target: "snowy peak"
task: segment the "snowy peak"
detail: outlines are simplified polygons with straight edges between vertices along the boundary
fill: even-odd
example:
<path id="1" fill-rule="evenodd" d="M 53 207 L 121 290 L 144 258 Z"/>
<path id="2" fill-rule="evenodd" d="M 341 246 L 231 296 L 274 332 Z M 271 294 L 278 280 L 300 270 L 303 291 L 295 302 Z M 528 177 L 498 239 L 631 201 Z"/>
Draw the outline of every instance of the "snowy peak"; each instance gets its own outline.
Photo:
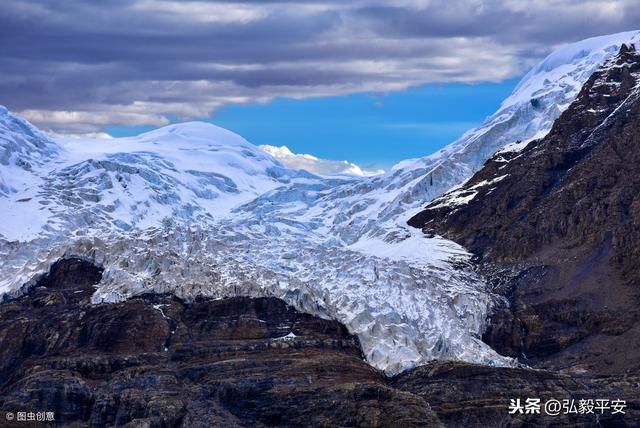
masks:
<path id="1" fill-rule="evenodd" d="M 608 164 L 602 163 L 598 169 L 594 160 L 587 155 L 593 153 L 597 144 L 609 143 L 613 139 L 625 140 L 618 135 L 610 136 L 623 127 L 631 128 L 625 139 L 636 133 L 633 114 L 640 104 L 640 55 L 632 43 L 622 44 L 617 54 L 600 64 L 583 86 L 575 100 L 560 116 L 547 136 L 533 142 L 519 153 L 499 152 L 485 164 L 483 168 L 464 184 L 436 199 L 423 211 L 412 218 L 409 223 L 415 227 L 422 227 L 430 233 L 443 233 L 444 228 L 437 226 L 451 222 L 451 230 L 466 229 L 467 234 L 477 237 L 479 242 L 489 236 L 474 232 L 483 228 L 482 223 L 471 226 L 470 217 L 474 217 L 480 209 L 492 204 L 500 207 L 489 211 L 487 217 L 492 216 L 494 225 L 504 217 L 513 216 L 519 220 L 513 224 L 523 223 L 524 213 L 520 216 L 512 214 L 522 205 L 538 203 L 534 195 L 538 192 L 543 193 L 545 198 L 555 196 L 566 190 L 582 164 L 592 164 L 588 169 L 590 175 L 598 175 L 600 170 L 611 166 L 610 152 L 601 153 L 602 158 L 607 160 Z M 577 184 L 554 203 L 578 209 L 578 205 L 567 205 L 564 199 L 577 197 L 586 199 L 590 192 L 583 189 L 575 190 L 589 180 Z M 472 238 L 464 244 L 476 251 L 478 245 Z M 526 223 L 535 230 L 543 227 L 537 222 Z M 616 163 L 623 161 L 619 153 L 614 150 Z M 529 217 L 535 214 L 524 210 Z M 459 221 L 458 215 L 463 216 L 465 220 Z M 585 206 L 581 199 L 580 208 Z"/>
<path id="2" fill-rule="evenodd" d="M 92 224 L 92 229 L 125 230 L 158 227 L 170 220 L 205 223 L 227 216 L 233 207 L 249 201 L 266 192 L 310 175 L 286 168 L 272 157 L 234 133 L 205 122 L 192 122 L 167 126 L 135 137 L 110 139 L 62 139 L 57 143 L 50 140 L 30 125 L 5 111 L 6 125 L 1 131 L 5 159 L 15 168 L 21 167 L 25 170 L 23 175 L 11 174 L 13 181 L 3 178 L 3 193 L 14 192 L 13 197 L 3 202 L 4 221 L 0 228 L 0 235 L 10 240 L 26 240 L 58 233 L 64 230 L 77 230 Z M 28 225 L 20 225 L 24 218 L 29 218 Z M 54 163 L 43 163 L 50 158 L 56 158 Z M 17 184 L 15 177 L 22 178 Z"/>
<path id="3" fill-rule="evenodd" d="M 230 131 L 207 122 L 197 121 L 187 122 L 169 125 L 138 135 L 136 138 L 139 142 L 150 141 L 158 143 L 164 142 L 171 143 L 183 142 L 192 145 L 203 144 L 207 144 L 223 146 L 241 146 L 251 148 L 255 147 L 240 136 Z"/>
<path id="4" fill-rule="evenodd" d="M 526 74 L 510 96 L 502 103 L 502 108 L 521 103 L 525 103 L 538 99 L 542 99 L 555 92 L 563 92 L 567 95 L 571 93 L 577 94 L 584 83 L 597 67 L 620 50 L 621 45 L 634 42 L 640 40 L 640 31 L 631 31 L 591 38 L 570 44 L 553 52 Z"/>
<path id="5" fill-rule="evenodd" d="M 630 43 L 622 45 L 618 54 L 603 63 L 593 74 L 577 98 L 574 108 L 589 104 L 590 108 L 587 112 L 595 113 L 600 111 L 604 112 L 629 96 L 637 89 L 640 79 L 640 53 L 637 52 L 635 44 Z"/>
<path id="6" fill-rule="evenodd" d="M 566 46 L 550 55 L 524 77 L 511 96 L 507 98 L 498 111 L 492 115 L 480 126 L 467 132 L 459 139 L 432 155 L 399 163 L 388 173 L 346 184 L 323 194 L 304 214 L 314 213 L 313 219 L 324 219 L 324 230 L 348 243 L 354 243 L 363 238 L 379 237 L 387 241 L 406 235 L 404 231 L 405 222 L 432 200 L 466 181 L 493 155 L 500 150 L 518 151 L 531 141 L 547 134 L 560 114 L 572 103 L 582 86 L 601 63 L 617 53 L 622 43 L 630 43 L 639 38 L 640 31 L 634 31 L 589 39 Z"/>
<path id="7" fill-rule="evenodd" d="M 18 192 L 29 184 L 34 169 L 58 157 L 60 153 L 60 147 L 27 121 L 12 114 L 4 107 L 0 105 L 0 197 L 5 196 Z"/>
<path id="8" fill-rule="evenodd" d="M 29 157 L 39 163 L 44 162 L 58 155 L 59 147 L 54 142 L 23 118 L 14 115 L 8 111 L 5 107 L 0 105 L 0 151 L 0 165 L 6 165 L 15 164 L 18 157 L 21 156 Z"/>
<path id="9" fill-rule="evenodd" d="M 604 52 L 610 53 L 614 47 L 616 52 L 595 67 L 571 104 L 555 122 L 547 137 L 554 143 L 560 158 L 567 157 L 566 153 L 571 150 L 583 150 L 594 141 L 600 129 L 606 128 L 607 123 L 613 121 L 616 113 L 622 111 L 621 107 L 637 100 L 640 77 L 640 56 L 631 42 L 619 43 L 621 37 L 635 40 L 639 36 L 637 32 L 594 39 L 614 43 L 607 47 L 602 46 L 589 52 L 584 46 L 594 46 L 594 40 L 588 40 L 566 48 L 560 52 L 552 55 L 534 70 L 548 72 L 563 66 L 556 61 L 561 58 L 584 63 L 585 58 L 595 57 L 600 58 Z M 517 149 L 525 151 L 518 153 L 506 147 L 486 162 L 482 170 L 463 185 L 448 192 L 432 201 L 425 210 L 413 217 L 409 222 L 412 226 L 421 227 L 440 212 L 455 211 L 471 205 L 477 200 L 492 192 L 509 176 L 505 170 L 510 162 L 529 150 L 522 145 Z M 530 149 L 539 152 L 537 141 L 531 143 Z M 587 63 L 592 64 L 588 58 Z"/>
<path id="10" fill-rule="evenodd" d="M 556 122 L 549 135 L 555 137 L 561 150 L 579 148 L 583 149 L 592 144 L 605 129 L 621 114 L 626 111 L 625 107 L 637 101 L 639 96 L 640 76 L 640 55 L 636 50 L 634 43 L 622 44 L 617 55 L 610 58 L 600 65 L 584 85 L 574 102 Z"/>

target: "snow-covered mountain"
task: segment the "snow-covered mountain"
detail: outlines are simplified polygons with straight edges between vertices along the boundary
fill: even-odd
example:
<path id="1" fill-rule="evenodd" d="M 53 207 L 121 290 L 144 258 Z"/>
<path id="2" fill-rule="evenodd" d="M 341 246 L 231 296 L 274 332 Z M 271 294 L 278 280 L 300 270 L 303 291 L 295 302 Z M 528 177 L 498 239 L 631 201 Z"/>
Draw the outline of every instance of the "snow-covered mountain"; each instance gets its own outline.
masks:
<path id="1" fill-rule="evenodd" d="M 299 211 L 304 218 L 311 218 L 321 234 L 332 239 L 339 239 L 343 244 L 361 247 L 359 242 L 372 240 L 395 241 L 406 236 L 406 221 L 432 199 L 463 183 L 484 164 L 487 159 L 499 149 L 518 150 L 532 140 L 544 136 L 550 129 L 555 120 L 573 100 L 584 83 L 600 63 L 615 54 L 623 42 L 634 42 L 640 39 L 640 30 L 587 39 L 567 46 L 551 54 L 524 76 L 513 92 L 502 104 L 498 111 L 486 119 L 482 125 L 465 133 L 461 138 L 433 154 L 419 159 L 403 161 L 384 174 L 353 182 L 337 188 L 326 188 L 303 209 Z M 277 192 L 262 197 L 271 213 L 278 213 L 279 200 L 290 190 L 281 188 Z M 290 213 L 290 208 L 285 204 L 283 210 Z"/>
<path id="2" fill-rule="evenodd" d="M 22 182 L 8 187 L 24 189 L 12 197 L 6 191 L 3 200 L 3 218 L 12 220 L 0 225 L 0 234 L 8 239 L 27 240 L 40 236 L 43 231 L 26 224 L 20 228 L 23 211 L 38 212 L 38 222 L 45 230 L 55 228 L 68 231 L 89 226 L 106 226 L 121 230 L 140 229 L 161 224 L 164 219 L 181 219 L 185 221 L 200 221 L 205 218 L 218 219 L 233 207 L 248 201 L 268 191 L 295 181 L 313 178 L 311 174 L 286 168 L 263 151 L 231 132 L 207 123 L 197 122 L 172 125 L 131 138 L 86 140 L 72 139 L 53 142 L 25 122 L 5 110 L 4 115 L 8 124 L 20 124 L 26 136 L 21 140 L 16 131 L 10 133 L 2 147 L 9 162 L 24 169 Z M 29 210 L 23 209 L 26 202 L 31 205 Z"/>
<path id="3" fill-rule="evenodd" d="M 293 153 L 288 147 L 284 146 L 277 147 L 268 145 L 262 145 L 259 147 L 287 166 L 294 169 L 303 169 L 319 175 L 345 175 L 368 176 L 384 173 L 383 170 L 368 171 L 353 163 L 344 160 L 340 161 L 333 160 L 321 159 L 309 154 L 301 154 Z"/>
<path id="4" fill-rule="evenodd" d="M 2 215 L 0 223 L 0 236 L 11 238 L 28 234 L 32 231 L 37 235 L 46 225 L 46 221 L 38 210 L 42 207 L 32 197 L 44 184 L 42 176 L 33 171 L 39 169 L 48 169 L 47 165 L 56 160 L 59 156 L 61 148 L 42 133 L 26 121 L 13 115 L 0 105 L 0 211 Z"/>
<path id="5" fill-rule="evenodd" d="M 0 294 L 17 295 L 59 258 L 68 255 L 84 257 L 102 265 L 106 271 L 93 300 L 112 302 L 150 291 L 171 292 L 188 299 L 201 295 L 220 297 L 239 295 L 279 297 L 303 311 L 339 320 L 359 336 L 368 362 L 392 374 L 437 357 L 497 364 L 511 364 L 479 340 L 494 299 L 481 276 L 466 268 L 470 255 L 461 246 L 437 236 L 428 238 L 406 225 L 406 220 L 433 198 L 462 183 L 499 149 L 517 150 L 523 143 L 545 134 L 559 113 L 568 106 L 597 65 L 617 51 L 621 43 L 637 40 L 640 31 L 586 40 L 566 47 L 553 54 L 527 74 L 514 92 L 484 124 L 433 155 L 401 163 L 387 173 L 371 177 L 343 176 L 323 177 L 285 166 L 269 154 L 232 133 L 212 125 L 196 122 L 168 126 L 136 137 L 108 140 L 51 140 L 24 121 L 0 109 Z"/>

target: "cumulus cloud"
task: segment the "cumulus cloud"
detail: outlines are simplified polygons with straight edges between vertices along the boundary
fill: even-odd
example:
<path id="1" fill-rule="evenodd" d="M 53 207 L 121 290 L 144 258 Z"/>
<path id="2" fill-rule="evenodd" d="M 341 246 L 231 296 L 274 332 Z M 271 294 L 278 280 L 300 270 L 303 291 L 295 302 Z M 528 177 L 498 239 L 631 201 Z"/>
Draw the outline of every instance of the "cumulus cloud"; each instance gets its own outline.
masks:
<path id="1" fill-rule="evenodd" d="M 303 169 L 309 172 L 320 175 L 345 175 L 368 176 L 380 174 L 385 170 L 366 170 L 355 164 L 345 160 L 339 161 L 333 160 L 321 159 L 309 154 L 294 154 L 288 147 L 284 146 L 279 147 L 268 145 L 261 145 L 259 147 L 288 167 L 295 169 Z"/>
<path id="2" fill-rule="evenodd" d="M 0 101 L 44 128 L 66 133 L 85 133 L 116 125 L 161 125 L 173 120 L 206 117 L 223 105 L 267 102 L 275 97 L 301 98 L 367 92 L 393 91 L 424 83 L 499 81 L 519 74 L 559 45 L 595 35 L 633 29 L 640 20 L 640 9 L 633 0 L 588 0 L 574 3 L 554 0 L 440 0 L 268 1 L 108 0 L 97 2 L 77 0 L 3 0 L 0 10 Z"/>

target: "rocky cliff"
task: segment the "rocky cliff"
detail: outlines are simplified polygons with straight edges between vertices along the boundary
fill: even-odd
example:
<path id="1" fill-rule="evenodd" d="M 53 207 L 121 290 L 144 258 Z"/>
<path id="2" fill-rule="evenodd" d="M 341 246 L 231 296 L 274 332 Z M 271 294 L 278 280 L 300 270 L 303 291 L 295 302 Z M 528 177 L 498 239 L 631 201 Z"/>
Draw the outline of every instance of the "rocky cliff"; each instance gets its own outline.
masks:
<path id="1" fill-rule="evenodd" d="M 146 296 L 111 305 L 91 305 L 89 298 L 101 274 L 100 270 L 87 262 L 72 259 L 58 262 L 27 296 L 0 306 L 0 404 L 3 411 L 46 410 L 55 412 L 56 419 L 62 426 L 180 426 L 201 427 L 222 426 L 321 425 L 338 421 L 346 425 L 390 425 L 397 420 L 409 425 L 437 419 L 421 397 L 390 388 L 382 374 L 364 362 L 358 342 L 341 324 L 297 312 L 279 300 L 238 298 L 196 301 L 188 304 L 169 296 Z"/>
<path id="2" fill-rule="evenodd" d="M 606 62 L 587 81 L 576 99 L 555 123 L 548 136 L 529 144 L 520 152 L 499 152 L 465 185 L 435 201 L 409 222 L 431 234 L 441 234 L 460 243 L 477 255 L 483 270 L 493 278 L 497 289 L 509 298 L 510 304 L 495 313 L 484 339 L 502 354 L 514 356 L 531 365 L 600 373 L 638 373 L 640 366 L 640 266 L 637 262 L 640 251 L 640 56 L 633 45 L 624 45 L 617 56 Z"/>
<path id="3" fill-rule="evenodd" d="M 544 426 L 570 422 L 576 426 L 592 426 L 597 419 L 604 426 L 630 426 L 640 410 L 635 383 L 640 382 L 638 376 L 596 378 L 568 376 L 542 370 L 500 368 L 456 362 L 436 362 L 391 379 L 364 362 L 358 340 L 339 323 L 300 313 L 274 298 L 201 299 L 190 303 L 169 296 L 145 295 L 114 304 L 90 304 L 90 296 L 102 274 L 101 269 L 81 259 L 62 259 L 25 296 L 0 304 L 0 408 L 5 412 L 54 411 L 57 427 L 100 427 L 325 426 L 405 427 L 424 426 Z M 626 397 L 626 414 L 587 414 L 573 417 L 517 414 L 508 415 L 510 399 L 528 397 L 568 399 L 597 397 Z M 25 422 L 7 422 L 3 413 L 1 426 L 25 426 Z M 47 426 L 36 422 L 28 426 Z"/>

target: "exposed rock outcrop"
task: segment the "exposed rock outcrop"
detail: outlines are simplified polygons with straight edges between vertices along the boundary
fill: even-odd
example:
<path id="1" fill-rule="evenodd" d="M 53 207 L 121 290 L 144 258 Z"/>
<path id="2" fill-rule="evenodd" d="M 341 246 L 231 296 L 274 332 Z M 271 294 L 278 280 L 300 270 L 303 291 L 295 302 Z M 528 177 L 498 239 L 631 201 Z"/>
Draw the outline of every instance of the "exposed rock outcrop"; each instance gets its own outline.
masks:
<path id="1" fill-rule="evenodd" d="M 409 222 L 429 233 L 442 234 L 464 245 L 478 256 L 484 269 L 496 282 L 496 288 L 509 298 L 510 306 L 498 310 L 484 339 L 502 354 L 521 357 L 526 364 L 601 373 L 638 373 L 640 367 L 640 233 L 640 56 L 633 46 L 623 46 L 617 56 L 600 67 L 587 82 L 572 105 L 562 114 L 546 137 L 531 143 L 521 152 L 498 153 L 463 187 L 433 202 Z"/>
<path id="2" fill-rule="evenodd" d="M 640 376 L 615 376 L 595 379 L 543 370 L 500 368 L 466 363 L 445 361 L 432 363 L 393 378 L 392 385 L 396 388 L 414 393 L 424 398 L 445 425 L 451 427 L 540 427 L 553 426 L 590 427 L 596 426 L 609 427 L 639 426 L 640 422 L 640 394 L 637 389 Z M 601 398 L 611 400 L 623 397 L 627 400 L 625 414 L 605 411 L 601 414 L 560 413 L 554 417 L 545 413 L 544 403 L 551 400 L 566 401 L 569 410 L 572 399 L 577 411 L 580 399 L 588 400 Z M 505 411 L 505 403 L 519 399 L 525 404 L 527 398 L 540 399 L 541 406 L 540 413 L 530 414 Z"/>
<path id="3" fill-rule="evenodd" d="M 632 426 L 639 416 L 640 404 L 636 385 L 640 379 L 631 376 L 602 379 L 561 375 L 542 370 L 501 368 L 454 362 L 435 362 L 390 379 L 363 361 L 357 338 L 349 334 L 342 324 L 299 313 L 275 298 L 202 299 L 188 303 L 170 296 L 145 295 L 114 304 L 90 304 L 94 284 L 100 280 L 102 270 L 81 259 L 62 259 L 26 296 L 0 304 L 0 408 L 3 412 L 36 411 L 55 411 L 56 426 L 67 427 L 186 427 L 277 426 L 448 427 L 527 426 L 553 426 L 563 422 L 578 426 L 593 426 L 596 420 L 603 426 Z M 545 399 L 626 398 L 625 414 L 597 414 L 562 416 L 508 414 L 510 399 L 528 397 Z M 0 426 L 25 426 L 23 422 L 6 422 L 3 413 Z M 33 422 L 30 426 L 47 426 Z"/>
<path id="4" fill-rule="evenodd" d="M 358 341 L 341 324 L 297 312 L 278 299 L 260 298 L 209 299 L 186 303 L 169 296 L 144 296 L 116 304 L 91 305 L 92 286 L 100 279 L 100 270 L 81 259 L 59 261 L 27 296 L 0 305 L 0 406 L 4 411 L 51 410 L 61 425 L 94 426 L 187 426 L 191 427 L 280 425 L 291 426 L 327 425 L 366 426 L 417 425 L 428 422 L 438 426 L 437 418 L 422 397 L 389 387 L 384 375 L 363 361 Z"/>

